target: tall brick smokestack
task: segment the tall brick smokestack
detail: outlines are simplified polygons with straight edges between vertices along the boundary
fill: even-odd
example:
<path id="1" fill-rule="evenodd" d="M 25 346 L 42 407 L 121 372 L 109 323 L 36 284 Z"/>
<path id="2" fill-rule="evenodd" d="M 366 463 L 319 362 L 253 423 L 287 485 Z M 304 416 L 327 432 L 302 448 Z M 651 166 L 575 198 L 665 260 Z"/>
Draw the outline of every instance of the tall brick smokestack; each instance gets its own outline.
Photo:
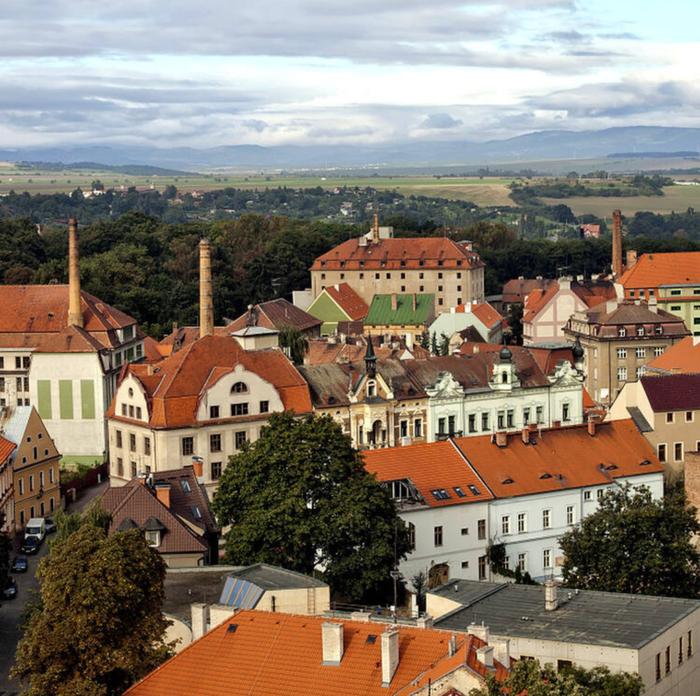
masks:
<path id="1" fill-rule="evenodd" d="M 622 212 L 618 209 L 613 211 L 612 247 L 612 272 L 615 279 L 619 280 L 622 274 Z"/>
<path id="2" fill-rule="evenodd" d="M 81 298 L 78 245 L 77 230 L 77 220 L 71 217 L 68 222 L 69 242 L 69 292 L 68 315 L 68 326 L 72 326 L 83 327 L 83 318 L 81 308 Z"/>
<path id="3" fill-rule="evenodd" d="M 207 239 L 202 239 L 199 244 L 200 266 L 199 274 L 200 296 L 199 300 L 200 310 L 200 317 L 199 321 L 200 331 L 200 338 L 209 335 L 213 334 L 214 315 L 213 310 L 212 278 L 211 273 L 211 248 L 210 243 Z"/>

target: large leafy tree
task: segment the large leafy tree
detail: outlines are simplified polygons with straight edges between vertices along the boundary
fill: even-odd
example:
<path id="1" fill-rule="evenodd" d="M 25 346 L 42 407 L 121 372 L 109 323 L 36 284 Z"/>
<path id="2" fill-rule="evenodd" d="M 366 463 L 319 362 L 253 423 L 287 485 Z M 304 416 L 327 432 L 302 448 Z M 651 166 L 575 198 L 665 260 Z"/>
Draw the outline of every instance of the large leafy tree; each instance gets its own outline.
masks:
<path id="1" fill-rule="evenodd" d="M 469 696 L 500 696 L 526 694 L 530 696 L 641 696 L 643 684 L 639 675 L 628 673 L 611 673 L 607 667 L 598 667 L 588 670 L 576 666 L 555 672 L 550 664 L 542 668 L 537 660 L 520 660 L 514 664 L 508 678 L 503 682 L 498 682 L 493 675 L 488 675 L 486 687 L 479 689 L 471 689 Z"/>
<path id="2" fill-rule="evenodd" d="M 296 364 L 303 364 L 305 356 L 308 350 L 308 341 L 305 335 L 298 329 L 288 325 L 282 327 L 279 334 L 279 343 L 282 348 L 286 349 L 291 360 Z"/>
<path id="3" fill-rule="evenodd" d="M 115 696 L 154 668 L 169 655 L 169 647 L 162 640 L 168 624 L 161 611 L 165 566 L 159 555 L 147 546 L 142 534 L 136 529 L 107 536 L 103 518 L 92 514 L 77 524 L 74 517 L 59 531 L 60 537 L 52 544 L 50 554 L 41 561 L 38 572 L 40 583 L 40 600 L 29 617 L 24 636 L 18 646 L 13 674 L 27 684 L 26 696 Z"/>
<path id="4" fill-rule="evenodd" d="M 230 459 L 212 504 L 222 526 L 230 525 L 225 544 L 227 562 L 238 564 L 266 562 L 309 574 L 319 571 L 335 591 L 350 599 L 375 598 L 390 582 L 390 572 L 409 549 L 405 528 L 387 491 L 365 470 L 359 453 L 353 449 L 350 439 L 330 417 L 297 418 L 288 414 L 274 414 L 258 440 Z"/>
<path id="5" fill-rule="evenodd" d="M 700 530 L 695 508 L 687 506 L 683 490 L 673 491 L 660 500 L 653 500 L 649 489 L 625 487 L 610 491 L 604 496 L 597 511 L 584 519 L 579 526 L 566 533 L 559 541 L 566 557 L 562 577 L 567 585 L 593 590 L 687 597 L 696 597 L 700 588 L 700 557 L 691 540 Z"/>

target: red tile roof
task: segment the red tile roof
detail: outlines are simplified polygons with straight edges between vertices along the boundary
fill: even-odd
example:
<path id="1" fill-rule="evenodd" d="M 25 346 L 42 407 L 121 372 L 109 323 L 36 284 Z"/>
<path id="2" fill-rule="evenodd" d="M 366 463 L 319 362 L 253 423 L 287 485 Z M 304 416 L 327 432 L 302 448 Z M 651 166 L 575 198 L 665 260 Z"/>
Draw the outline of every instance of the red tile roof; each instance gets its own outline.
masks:
<path id="1" fill-rule="evenodd" d="M 502 294 L 502 300 L 504 304 L 517 303 L 523 303 L 526 296 L 536 289 L 545 290 L 555 280 L 541 278 L 531 279 L 519 278 L 509 280 L 503 285 Z"/>
<path id="2" fill-rule="evenodd" d="M 202 393 L 214 370 L 232 371 L 238 363 L 271 383 L 278 391 L 285 409 L 299 413 L 309 413 L 312 409 L 308 387 L 296 368 L 282 351 L 275 349 L 244 351 L 232 336 L 206 336 L 187 345 L 155 365 L 129 364 L 126 374 L 131 374 L 143 384 L 149 403 L 149 424 L 155 428 L 173 428 L 189 426 L 197 422 L 196 415 Z M 109 418 L 122 419 L 115 410 L 113 401 L 108 414 Z"/>
<path id="3" fill-rule="evenodd" d="M 649 362 L 646 366 L 646 370 L 654 370 L 671 372 L 690 373 L 700 373 L 700 337 L 688 336 L 672 346 L 668 347 L 662 355 Z"/>
<path id="4" fill-rule="evenodd" d="M 696 284 L 700 283 L 700 251 L 696 252 L 648 253 L 642 254 L 638 259 L 635 265 L 623 274 L 620 281 L 626 290 L 641 288 L 649 289 L 673 285 Z M 678 298 L 667 298 L 673 300 Z"/>
<path id="5" fill-rule="evenodd" d="M 365 245 L 360 245 L 358 237 L 342 243 L 316 259 L 311 267 L 312 271 L 325 269 L 330 270 L 345 269 L 349 270 L 372 269 L 435 269 L 478 268 L 484 265 L 477 253 L 447 238 L 441 237 L 421 237 L 417 238 L 397 238 L 381 239 L 377 242 L 370 242 Z"/>
<path id="6" fill-rule="evenodd" d="M 643 376 L 640 381 L 654 412 L 685 410 L 695 410 L 700 409 L 700 374 L 674 374 L 661 376 Z"/>
<path id="7" fill-rule="evenodd" d="M 106 490 L 101 500 L 103 509 L 112 515 L 109 532 L 115 533 L 125 521 L 130 520 L 142 529 L 152 517 L 162 524 L 160 544 L 157 548 L 158 552 L 167 554 L 207 552 L 207 545 L 193 531 L 159 500 L 149 488 L 139 483 L 122 487 L 111 487 Z"/>
<path id="8" fill-rule="evenodd" d="M 581 282 L 574 280 L 570 282 L 570 290 L 589 308 L 616 297 L 616 293 L 613 282 L 608 281 L 596 281 L 586 280 Z M 560 282 L 556 280 L 549 285 L 545 291 L 535 288 L 527 297 L 524 304 L 523 321 L 531 322 L 560 291 Z"/>
<path id="9" fill-rule="evenodd" d="M 347 315 L 350 320 L 357 321 L 364 319 L 370 307 L 365 302 L 348 283 L 342 283 L 337 285 L 326 287 L 325 291 Z"/>
<path id="10" fill-rule="evenodd" d="M 281 330 L 285 327 L 291 326 L 303 332 L 320 326 L 322 322 L 318 319 L 283 298 L 280 298 L 255 305 L 253 309 L 253 317 L 254 325 L 270 329 Z M 250 317 L 247 311 L 226 327 L 229 333 L 242 329 L 249 325 Z"/>
<path id="11" fill-rule="evenodd" d="M 520 432 L 507 434 L 507 446 L 499 447 L 490 435 L 457 438 L 453 445 L 447 441 L 397 448 L 380 449 L 363 452 L 366 468 L 382 481 L 410 479 L 428 506 L 437 507 L 532 494 L 605 484 L 620 477 L 663 472 L 663 467 L 650 444 L 639 432 L 631 419 L 597 424 L 594 436 L 589 435 L 586 425 L 530 432 L 530 444 L 524 444 Z M 482 495 L 478 498 L 469 494 L 468 483 L 476 484 Z M 431 491 L 444 489 L 451 497 L 437 500 Z M 454 486 L 460 486 L 467 495 L 462 498 L 455 494 Z"/>
<path id="12" fill-rule="evenodd" d="M 16 444 L 5 438 L 0 435 L 0 464 L 5 463 L 16 448 Z"/>
<path id="13" fill-rule="evenodd" d="M 504 317 L 491 305 L 487 302 L 481 303 L 471 303 L 470 311 L 481 321 L 481 323 L 489 329 L 495 328 L 500 324 L 504 322 Z M 468 309 L 463 303 L 454 308 L 457 313 L 465 313 Z"/>
<path id="14" fill-rule="evenodd" d="M 346 696 L 394 696 L 412 693 L 412 682 L 430 672 L 434 679 L 450 673 L 460 660 L 479 675 L 483 674 L 476 663 L 476 649 L 484 643 L 474 637 L 458 636 L 458 656 L 449 657 L 450 632 L 399 626 L 399 662 L 389 687 L 382 687 L 381 650 L 381 634 L 388 626 L 376 623 L 343 621 L 344 652 L 339 665 L 323 665 L 322 624 L 333 619 L 248 610 L 238 613 L 172 658 L 127 691 L 130 696 L 172 696 L 177 693 L 198 696 Z M 506 674 L 501 665 L 497 676 Z"/>
<path id="15" fill-rule="evenodd" d="M 425 503 L 431 507 L 439 507 L 490 500 L 494 497 L 474 470 L 465 459 L 461 452 L 449 440 L 431 443 L 419 444 L 401 447 L 362 451 L 366 469 L 382 482 L 409 479 Z M 445 491 L 448 496 L 434 495 L 433 491 Z M 453 489 L 458 486 L 464 493 L 463 498 Z M 479 494 L 474 493 L 470 486 L 474 486 Z"/>

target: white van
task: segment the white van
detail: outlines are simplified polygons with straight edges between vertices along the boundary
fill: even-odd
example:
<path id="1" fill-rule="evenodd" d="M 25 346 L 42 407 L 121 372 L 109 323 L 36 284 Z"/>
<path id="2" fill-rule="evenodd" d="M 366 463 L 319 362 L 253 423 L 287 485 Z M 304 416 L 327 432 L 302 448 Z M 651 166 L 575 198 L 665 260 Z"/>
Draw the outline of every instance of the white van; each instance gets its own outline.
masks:
<path id="1" fill-rule="evenodd" d="M 31 518 L 26 525 L 24 531 L 26 540 L 27 537 L 34 537 L 39 541 L 43 541 L 46 534 L 45 519 L 43 518 Z"/>

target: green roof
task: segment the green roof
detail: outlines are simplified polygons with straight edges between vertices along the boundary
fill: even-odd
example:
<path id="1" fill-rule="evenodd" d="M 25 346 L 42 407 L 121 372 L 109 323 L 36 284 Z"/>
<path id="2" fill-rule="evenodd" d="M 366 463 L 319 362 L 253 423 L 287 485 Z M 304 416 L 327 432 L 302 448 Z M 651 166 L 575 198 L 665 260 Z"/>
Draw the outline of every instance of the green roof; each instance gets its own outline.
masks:
<path id="1" fill-rule="evenodd" d="M 365 325 L 406 325 L 413 326 L 429 324 L 434 316 L 434 304 L 435 300 L 433 294 L 397 294 L 397 310 L 392 310 L 392 294 L 378 294 L 373 297 L 367 316 L 364 321 Z M 415 310 L 413 304 L 415 296 Z"/>

